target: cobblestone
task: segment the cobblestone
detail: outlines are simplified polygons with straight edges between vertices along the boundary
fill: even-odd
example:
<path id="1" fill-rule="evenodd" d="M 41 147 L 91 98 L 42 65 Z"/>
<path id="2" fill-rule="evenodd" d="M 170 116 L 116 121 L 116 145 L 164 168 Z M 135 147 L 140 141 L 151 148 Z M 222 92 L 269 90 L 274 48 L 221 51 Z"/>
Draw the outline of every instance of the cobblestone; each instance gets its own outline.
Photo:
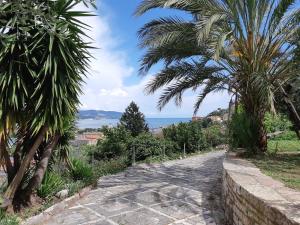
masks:
<path id="1" fill-rule="evenodd" d="M 130 168 L 124 172 L 111 176 L 105 177 L 99 180 L 97 189 L 90 192 L 73 206 L 63 210 L 57 214 L 53 215 L 48 221 L 41 222 L 41 224 L 50 225 L 87 225 L 91 224 L 100 225 L 194 225 L 224 225 L 224 215 L 221 207 L 222 169 L 222 162 L 224 155 L 224 151 L 219 151 L 180 160 L 167 162 L 162 164 L 146 165 L 141 165 Z"/>

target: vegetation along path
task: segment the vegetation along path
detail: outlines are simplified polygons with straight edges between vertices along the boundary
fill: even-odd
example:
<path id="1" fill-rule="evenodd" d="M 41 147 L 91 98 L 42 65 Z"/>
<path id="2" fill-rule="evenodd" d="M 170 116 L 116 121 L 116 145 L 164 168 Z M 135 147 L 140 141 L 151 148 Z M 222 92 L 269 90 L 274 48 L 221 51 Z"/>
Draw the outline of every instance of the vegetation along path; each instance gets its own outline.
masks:
<path id="1" fill-rule="evenodd" d="M 122 173 L 115 175 L 105 177 L 99 180 L 97 189 L 92 191 L 86 196 L 78 201 L 76 205 L 57 214 L 44 224 L 66 224 L 71 225 L 86 224 L 109 225 L 164 225 L 168 224 L 187 225 L 219 225 L 223 224 L 223 212 L 221 208 L 221 184 L 223 151 L 218 151 L 192 157 L 181 160 L 167 162 L 162 164 L 148 165 L 141 165 L 133 167 Z"/>

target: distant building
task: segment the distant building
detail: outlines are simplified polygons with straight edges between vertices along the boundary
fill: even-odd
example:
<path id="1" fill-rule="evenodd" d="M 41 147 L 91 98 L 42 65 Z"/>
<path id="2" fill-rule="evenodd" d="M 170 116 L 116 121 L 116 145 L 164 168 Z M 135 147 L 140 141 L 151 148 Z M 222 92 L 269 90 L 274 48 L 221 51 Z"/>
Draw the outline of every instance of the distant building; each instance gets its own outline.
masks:
<path id="1" fill-rule="evenodd" d="M 193 116 L 192 119 L 192 121 L 199 121 L 203 119 L 203 117 Z"/>
<path id="2" fill-rule="evenodd" d="M 72 141 L 72 145 L 76 146 L 87 145 L 96 145 L 98 141 L 99 140 L 104 138 L 104 137 L 103 133 L 99 132 L 87 132 L 85 133 L 76 135 L 75 140 Z"/>
<path id="3" fill-rule="evenodd" d="M 225 113 L 222 118 L 223 121 L 228 121 L 229 119 L 229 113 Z"/>
<path id="4" fill-rule="evenodd" d="M 218 116 L 208 116 L 207 118 L 211 120 L 213 122 L 222 122 L 222 117 Z"/>

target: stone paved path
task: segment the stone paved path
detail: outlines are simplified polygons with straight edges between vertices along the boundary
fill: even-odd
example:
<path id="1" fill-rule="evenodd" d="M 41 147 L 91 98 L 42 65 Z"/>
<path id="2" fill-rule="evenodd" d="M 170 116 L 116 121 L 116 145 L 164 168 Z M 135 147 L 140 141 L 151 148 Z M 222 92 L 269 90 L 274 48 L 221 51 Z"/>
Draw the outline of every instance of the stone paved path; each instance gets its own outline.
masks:
<path id="1" fill-rule="evenodd" d="M 162 164 L 137 166 L 119 174 L 105 177 L 99 180 L 98 188 L 92 191 L 86 196 L 78 201 L 76 205 L 59 213 L 48 222 L 43 224 L 52 225 L 77 225 L 81 224 L 110 225 L 203 225 L 224 225 L 223 220 L 223 212 L 221 208 L 221 189 L 222 163 L 224 152 L 212 152 L 206 154 L 189 158 L 183 160 L 173 161 Z"/>

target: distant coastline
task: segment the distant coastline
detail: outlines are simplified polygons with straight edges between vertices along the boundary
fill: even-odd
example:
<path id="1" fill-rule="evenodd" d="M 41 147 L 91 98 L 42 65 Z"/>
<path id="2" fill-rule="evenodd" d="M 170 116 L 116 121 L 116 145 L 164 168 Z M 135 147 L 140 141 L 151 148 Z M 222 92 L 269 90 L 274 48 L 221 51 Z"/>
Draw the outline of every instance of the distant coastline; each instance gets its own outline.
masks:
<path id="1" fill-rule="evenodd" d="M 80 117 L 77 121 L 77 127 L 80 129 L 92 128 L 93 129 L 101 128 L 103 126 L 109 126 L 113 127 L 115 126 L 119 123 L 119 119 L 103 118 L 92 119 L 94 118 L 80 119 Z M 146 118 L 146 122 L 148 123 L 150 129 L 154 129 L 168 126 L 173 124 L 177 124 L 181 122 L 187 122 L 191 120 L 191 118 Z"/>

